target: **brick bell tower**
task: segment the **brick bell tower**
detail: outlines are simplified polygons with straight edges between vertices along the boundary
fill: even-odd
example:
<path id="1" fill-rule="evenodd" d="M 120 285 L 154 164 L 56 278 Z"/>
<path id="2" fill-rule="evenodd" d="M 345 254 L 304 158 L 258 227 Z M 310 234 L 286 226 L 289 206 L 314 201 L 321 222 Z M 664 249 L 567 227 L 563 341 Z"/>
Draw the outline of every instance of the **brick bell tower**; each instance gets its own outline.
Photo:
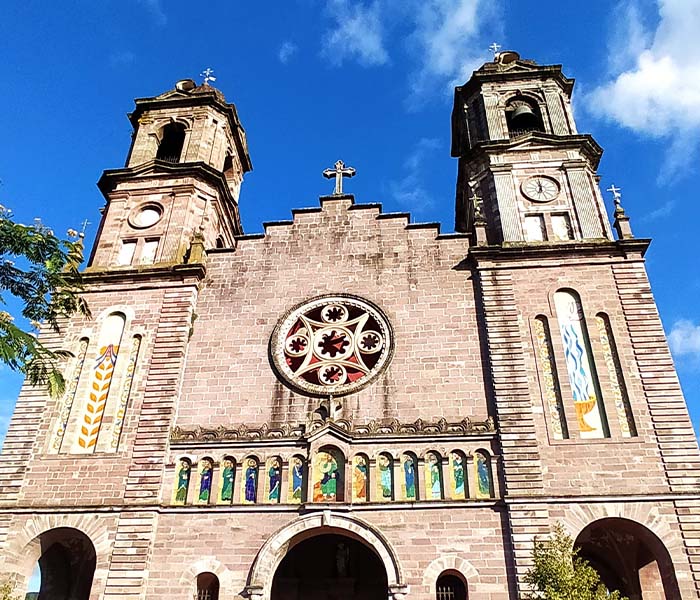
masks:
<path id="1" fill-rule="evenodd" d="M 689 581 L 688 567 L 699 568 L 695 550 L 700 534 L 687 525 L 700 514 L 696 493 L 700 482 L 700 454 L 644 266 L 644 256 L 651 240 L 634 238 L 615 187 L 614 238 L 601 196 L 597 168 L 603 151 L 590 135 L 577 133 L 570 102 L 574 81 L 563 75 L 561 65 L 543 66 L 506 50 L 477 70 L 466 84 L 456 88 L 452 118 L 452 155 L 459 158 L 456 192 L 456 230 L 471 236 L 467 262 L 472 267 L 488 357 L 489 385 L 486 391 L 494 410 L 502 453 L 504 495 L 518 598 L 528 595 L 523 577 L 530 565 L 534 537 L 548 535 L 554 522 L 562 524 L 581 548 L 581 555 L 600 567 L 609 589 L 621 589 L 628 597 L 700 598 L 700 583 Z M 654 553 L 646 537 L 651 532 L 663 537 L 655 517 L 667 513 L 665 545 L 678 549 L 675 576 L 665 549 Z"/>
<path id="2" fill-rule="evenodd" d="M 221 92 L 205 83 L 199 86 L 188 78 L 177 83 L 174 89 L 152 98 L 136 99 L 136 109 L 128 116 L 133 127 L 133 141 L 124 168 L 105 171 L 98 184 L 107 201 L 88 269 L 93 270 L 181 264 L 186 261 L 193 238 L 197 234 L 206 248 L 235 246 L 235 236 L 242 234 L 238 205 L 240 188 L 244 174 L 252 168 L 245 135 L 234 105 L 227 103 Z"/>
<path id="3" fill-rule="evenodd" d="M 529 60 L 522 60 L 516 52 L 507 51 L 497 54 L 495 60 L 482 66 L 464 86 L 456 88 L 452 118 L 452 156 L 459 157 L 459 165 L 456 200 L 456 231 L 475 234 L 483 244 L 584 240 L 611 240 L 612 236 L 598 186 L 597 167 L 603 151 L 590 135 L 577 135 L 570 102 L 574 82 L 562 74 L 561 66 L 541 66 Z"/>

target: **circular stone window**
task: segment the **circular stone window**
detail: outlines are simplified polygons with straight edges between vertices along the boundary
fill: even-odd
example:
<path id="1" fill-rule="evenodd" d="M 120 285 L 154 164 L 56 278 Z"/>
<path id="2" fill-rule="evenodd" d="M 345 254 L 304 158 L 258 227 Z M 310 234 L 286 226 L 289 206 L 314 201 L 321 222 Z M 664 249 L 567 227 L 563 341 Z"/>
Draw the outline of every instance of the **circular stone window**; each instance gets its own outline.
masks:
<path id="1" fill-rule="evenodd" d="M 130 217 L 129 221 L 132 226 L 138 228 L 147 228 L 153 226 L 162 218 L 163 210 L 161 206 L 154 204 L 148 204 L 135 210 Z"/>
<path id="2" fill-rule="evenodd" d="M 271 338 L 271 353 L 274 366 L 286 383 L 299 391 L 321 396 L 344 395 L 357 391 L 370 383 L 386 368 L 393 354 L 393 333 L 388 319 L 377 307 L 365 300 L 353 296 L 337 295 L 319 297 L 295 306 L 277 325 Z"/>

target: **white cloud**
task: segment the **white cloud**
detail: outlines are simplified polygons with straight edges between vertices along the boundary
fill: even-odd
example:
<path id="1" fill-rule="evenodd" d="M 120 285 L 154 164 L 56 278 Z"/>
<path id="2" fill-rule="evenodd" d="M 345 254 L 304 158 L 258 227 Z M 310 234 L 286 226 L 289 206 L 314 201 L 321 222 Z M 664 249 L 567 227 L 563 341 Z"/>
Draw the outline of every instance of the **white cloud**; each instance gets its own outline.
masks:
<path id="1" fill-rule="evenodd" d="M 364 66 L 382 65 L 388 62 L 389 57 L 383 43 L 383 25 L 380 14 L 380 4 L 378 0 L 366 5 L 346 0 L 330 0 L 327 5 L 327 12 L 333 23 L 323 42 L 323 55 L 329 59 L 333 64 L 340 65 L 346 60 L 355 59 Z"/>
<path id="2" fill-rule="evenodd" d="M 281 46 L 278 53 L 278 57 L 281 63 L 287 64 L 292 57 L 298 50 L 298 46 L 290 41 L 285 41 Z"/>
<path id="3" fill-rule="evenodd" d="M 441 93 L 447 89 L 451 93 L 453 87 L 467 81 L 472 71 L 490 58 L 486 47 L 487 43 L 482 39 L 483 29 L 494 28 L 498 2 L 487 3 L 481 0 L 423 0 L 415 3 L 414 11 L 415 29 L 410 41 L 419 59 L 412 85 L 413 96 L 423 96 L 427 90 L 436 86 Z"/>
<path id="4" fill-rule="evenodd" d="M 150 13 L 153 18 L 156 25 L 161 26 L 165 26 L 167 22 L 167 17 L 164 11 L 160 0 L 139 0 L 140 3 L 145 6 Z"/>
<path id="5" fill-rule="evenodd" d="M 440 145 L 439 140 L 434 138 L 421 138 L 404 161 L 405 175 L 400 179 L 391 181 L 388 186 L 392 196 L 400 205 L 413 212 L 420 214 L 434 207 L 435 203 L 434 198 L 427 191 L 423 181 L 425 174 L 421 168 L 425 161 L 426 155 L 436 150 Z"/>
<path id="6" fill-rule="evenodd" d="M 688 165 L 697 149 L 697 139 L 700 134 L 700 31 L 700 3 L 696 0 L 658 0 L 658 23 L 653 31 L 643 25 L 639 6 L 635 0 L 626 0 L 618 9 L 617 14 L 622 16 L 623 26 L 614 33 L 620 38 L 611 44 L 613 75 L 588 96 L 588 106 L 593 113 L 639 133 L 654 138 L 674 137 L 674 142 L 669 149 L 663 169 L 664 174 L 672 176 Z"/>
<path id="7" fill-rule="evenodd" d="M 689 320 L 685 319 L 681 319 L 674 323 L 668 337 L 670 347 L 673 354 L 678 357 L 687 355 L 691 355 L 700 358 L 700 326 Z"/>

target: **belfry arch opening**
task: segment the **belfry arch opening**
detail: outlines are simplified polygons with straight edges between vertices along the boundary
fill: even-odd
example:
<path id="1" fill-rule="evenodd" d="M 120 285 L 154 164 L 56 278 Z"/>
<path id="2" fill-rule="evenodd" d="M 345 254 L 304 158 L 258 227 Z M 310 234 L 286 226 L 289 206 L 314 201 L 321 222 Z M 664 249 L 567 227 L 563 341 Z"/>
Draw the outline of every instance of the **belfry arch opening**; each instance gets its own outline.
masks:
<path id="1" fill-rule="evenodd" d="M 544 125 L 540 109 L 537 102 L 523 96 L 516 96 L 508 101 L 505 110 L 506 121 L 510 138 L 527 133 L 534 131 L 544 132 Z"/>
<path id="2" fill-rule="evenodd" d="M 185 139 L 185 126 L 180 123 L 171 123 L 163 127 L 161 139 L 157 152 L 156 157 L 158 159 L 173 163 L 177 163 L 181 161 L 181 157 Z"/>
<path id="3" fill-rule="evenodd" d="M 56 528 L 43 533 L 38 538 L 41 553 L 38 562 L 41 579 L 38 600 L 89 600 L 96 564 L 96 552 L 94 546 L 88 536 L 76 529 L 70 528 Z"/>
<path id="4" fill-rule="evenodd" d="M 272 583 L 271 600 L 386 600 L 388 593 L 387 575 L 383 562 L 375 552 L 365 544 L 352 537 L 336 533 L 324 533 L 305 538 L 292 545 L 276 570 Z"/>
<path id="5" fill-rule="evenodd" d="M 655 534 L 641 524 L 623 518 L 605 518 L 592 523 L 582 530 L 576 539 L 575 546 L 579 548 L 581 557 L 588 561 L 599 574 L 608 591 L 618 590 L 630 600 L 673 600 L 681 597 L 671 558 L 665 546 Z"/>

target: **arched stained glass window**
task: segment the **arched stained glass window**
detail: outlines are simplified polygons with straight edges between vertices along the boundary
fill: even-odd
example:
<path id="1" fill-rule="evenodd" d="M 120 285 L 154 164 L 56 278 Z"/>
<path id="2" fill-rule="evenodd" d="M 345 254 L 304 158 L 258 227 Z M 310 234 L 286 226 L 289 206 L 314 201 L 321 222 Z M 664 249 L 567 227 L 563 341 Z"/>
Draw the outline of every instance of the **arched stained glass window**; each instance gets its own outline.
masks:
<path id="1" fill-rule="evenodd" d="M 590 342 L 579 296 L 572 290 L 559 290 L 554 295 L 554 302 L 558 319 L 566 364 L 580 436 L 585 439 L 589 439 L 609 437 L 609 432 L 596 371 L 591 352 Z"/>

